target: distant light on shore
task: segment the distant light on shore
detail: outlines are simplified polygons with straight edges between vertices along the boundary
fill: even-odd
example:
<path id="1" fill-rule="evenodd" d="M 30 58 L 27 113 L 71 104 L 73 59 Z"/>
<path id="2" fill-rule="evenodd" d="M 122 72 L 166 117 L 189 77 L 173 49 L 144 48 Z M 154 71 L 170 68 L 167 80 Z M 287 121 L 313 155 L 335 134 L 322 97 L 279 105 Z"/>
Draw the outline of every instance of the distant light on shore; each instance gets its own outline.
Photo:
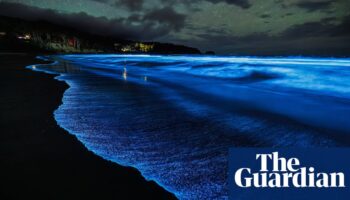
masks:
<path id="1" fill-rule="evenodd" d="M 126 68 L 124 68 L 123 75 L 124 80 L 127 80 L 127 72 Z"/>
<path id="2" fill-rule="evenodd" d="M 17 37 L 18 39 L 23 40 L 30 40 L 31 39 L 31 35 L 29 34 L 24 34 L 26 35 L 21 35 Z"/>

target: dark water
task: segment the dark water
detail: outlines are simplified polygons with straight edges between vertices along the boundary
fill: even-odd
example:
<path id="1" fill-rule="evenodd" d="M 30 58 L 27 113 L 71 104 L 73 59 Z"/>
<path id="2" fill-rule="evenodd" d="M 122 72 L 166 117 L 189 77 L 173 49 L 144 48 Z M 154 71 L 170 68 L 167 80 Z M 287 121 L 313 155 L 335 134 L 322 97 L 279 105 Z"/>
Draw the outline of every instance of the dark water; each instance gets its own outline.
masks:
<path id="1" fill-rule="evenodd" d="M 298 146 L 302 147 L 321 146 L 350 146 L 350 59 L 275 58 L 252 58 L 191 56 L 95 55 L 67 55 L 50 57 L 58 62 L 51 65 L 31 66 L 37 70 L 61 74 L 58 79 L 66 82 L 71 86 L 64 94 L 63 103 L 55 113 L 55 117 L 59 125 L 73 134 L 90 150 L 104 158 L 123 165 L 136 167 L 148 179 L 152 179 L 181 199 L 227 199 L 227 156 L 229 147 L 245 147 Z"/>

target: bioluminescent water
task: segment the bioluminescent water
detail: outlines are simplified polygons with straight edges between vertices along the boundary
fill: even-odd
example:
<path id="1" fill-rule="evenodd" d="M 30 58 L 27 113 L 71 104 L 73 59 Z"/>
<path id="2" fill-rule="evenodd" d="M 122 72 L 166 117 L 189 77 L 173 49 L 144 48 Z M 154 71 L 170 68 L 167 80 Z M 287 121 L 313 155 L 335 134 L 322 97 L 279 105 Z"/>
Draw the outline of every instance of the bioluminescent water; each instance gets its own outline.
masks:
<path id="1" fill-rule="evenodd" d="M 73 134 L 90 150 L 102 157 L 122 165 L 136 167 L 145 178 L 156 181 L 160 185 L 181 199 L 228 199 L 227 169 L 228 148 L 233 147 L 279 147 L 298 146 L 302 147 L 327 146 L 350 146 L 350 59 L 302 58 L 261 58 L 239 57 L 201 56 L 102 55 L 62 55 L 47 58 L 58 62 L 50 65 L 37 65 L 36 69 L 59 74 L 58 79 L 67 82 L 70 87 L 64 94 L 63 103 L 55 112 L 55 117 L 59 125 Z"/>

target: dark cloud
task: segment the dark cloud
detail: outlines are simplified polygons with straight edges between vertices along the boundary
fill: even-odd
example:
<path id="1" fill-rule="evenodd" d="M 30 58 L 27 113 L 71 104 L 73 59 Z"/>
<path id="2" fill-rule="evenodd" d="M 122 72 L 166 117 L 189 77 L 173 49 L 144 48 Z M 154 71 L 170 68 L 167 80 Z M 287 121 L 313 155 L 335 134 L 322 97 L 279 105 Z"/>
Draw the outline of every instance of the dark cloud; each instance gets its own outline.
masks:
<path id="1" fill-rule="evenodd" d="M 259 16 L 261 17 L 259 18 L 270 18 L 272 16 L 268 14 L 263 14 Z"/>
<path id="2" fill-rule="evenodd" d="M 126 8 L 131 11 L 137 11 L 142 10 L 144 1 L 142 0 L 116 0 L 112 1 L 106 0 L 91 0 L 93 1 L 106 4 L 108 5 L 109 4 L 114 7 L 121 7 Z"/>
<path id="3" fill-rule="evenodd" d="M 350 37 L 350 15 L 345 17 L 344 17 L 342 21 L 340 23 L 336 24 L 332 23 L 335 19 L 336 18 L 325 18 L 318 22 L 310 22 L 299 25 L 295 25 L 289 28 L 281 34 L 281 37 L 286 38 L 284 37 L 291 38 L 295 38 L 316 37 Z"/>
<path id="4" fill-rule="evenodd" d="M 310 22 L 299 25 L 295 25 L 291 27 L 285 31 L 281 34 L 282 37 L 293 38 L 309 37 L 318 36 L 328 36 L 330 35 L 330 31 L 334 25 L 324 24 L 326 23 L 320 22 Z"/>
<path id="5" fill-rule="evenodd" d="M 249 0 L 161 0 L 162 3 L 166 5 L 172 5 L 180 3 L 188 5 L 192 5 L 197 3 L 207 1 L 205 2 L 210 2 L 215 4 L 220 3 L 226 3 L 231 5 L 235 5 L 241 8 L 246 9 L 251 7 L 251 2 L 250 4 Z"/>
<path id="6" fill-rule="evenodd" d="M 270 23 L 271 30 L 266 27 L 258 33 L 251 34 L 251 32 L 239 37 L 225 26 L 198 27 L 191 17 L 188 22 L 186 16 L 191 16 L 192 8 L 200 8 L 201 2 L 222 3 L 238 6 L 232 10 L 247 9 L 257 2 L 252 0 L 158 0 L 160 4 L 150 8 L 145 0 L 93 0 L 107 5 L 109 9 L 113 6 L 124 10 L 127 16 L 113 19 L 102 17 L 94 17 L 84 13 L 63 14 L 53 10 L 40 9 L 19 4 L 0 4 L 0 15 L 19 17 L 31 20 L 45 20 L 96 34 L 112 36 L 128 39 L 168 42 L 177 42 L 181 44 L 197 47 L 203 50 L 214 50 L 220 53 L 232 52 L 236 54 L 255 55 L 306 54 L 321 55 L 330 54 L 345 54 L 350 55 L 350 15 L 343 18 L 340 9 L 328 9 L 333 7 L 332 2 L 337 5 L 338 0 L 273 0 L 276 8 L 285 8 L 277 13 L 281 18 L 285 17 L 292 18 L 303 15 L 308 11 L 323 11 L 320 15 L 316 12 L 312 22 L 306 18 L 297 25 L 290 24 L 284 32 L 273 36 L 274 30 L 279 29 L 281 22 L 277 23 L 267 10 L 255 14 L 254 18 L 259 17 L 261 23 Z M 184 29 L 184 33 L 191 37 L 191 40 L 184 40 L 176 33 Z M 204 15 L 199 22 L 205 24 L 208 16 Z M 250 18 L 246 17 L 246 25 L 250 26 Z M 183 9 L 184 5 L 190 9 Z M 345 5 L 341 9 L 346 9 Z"/>
<path id="7" fill-rule="evenodd" d="M 153 40 L 157 38 L 162 37 L 168 34 L 172 31 L 178 31 L 184 26 L 185 16 L 177 13 L 171 8 L 164 8 L 159 10 L 155 10 L 145 15 L 133 15 L 127 18 L 109 19 L 105 17 L 94 17 L 82 12 L 80 13 L 64 14 L 58 12 L 50 9 L 42 9 L 34 7 L 22 5 L 22 4 L 0 2 L 0 15 L 12 17 L 16 17 L 29 20 L 45 20 L 53 23 L 70 27 L 80 30 L 95 34 L 118 37 L 125 39 L 130 39 Z"/>
<path id="8" fill-rule="evenodd" d="M 102 3 L 107 3 L 109 1 L 107 0 L 91 0 L 94 1 Z"/>
<path id="9" fill-rule="evenodd" d="M 177 13 L 170 7 L 166 7 L 158 10 L 154 10 L 149 13 L 146 14 L 143 19 L 147 21 L 148 20 L 152 21 L 156 21 L 159 23 L 167 24 L 175 30 L 178 31 L 183 27 L 184 27 L 185 17 L 186 19 L 185 15 Z"/>
<path id="10" fill-rule="evenodd" d="M 335 17 L 325 17 L 327 18 L 323 18 L 322 21 L 326 23 L 330 23 L 338 21 L 337 20 L 337 18 Z"/>
<path id="11" fill-rule="evenodd" d="M 271 35 L 266 32 L 264 33 L 258 33 L 242 36 L 233 36 L 223 30 L 209 31 L 194 35 L 201 39 L 189 42 L 184 40 L 177 42 L 198 47 L 205 51 L 220 47 L 218 53 L 224 53 L 229 52 L 236 55 L 312 55 L 335 56 L 346 56 L 350 55 L 350 27 L 350 15 L 345 17 L 339 22 L 335 24 L 333 22 L 337 19 L 328 17 L 318 22 L 311 22 L 293 26 L 278 35 Z"/>
<path id="12" fill-rule="evenodd" d="M 115 6 L 117 6 L 117 7 L 121 5 L 121 6 L 125 6 L 127 8 L 132 11 L 138 11 L 142 9 L 143 7 L 143 5 L 144 1 L 142 0 L 118 0 L 120 1 L 116 1 Z"/>
<path id="13" fill-rule="evenodd" d="M 312 12 L 318 10 L 323 10 L 329 8 L 329 6 L 335 1 L 331 0 L 322 0 L 320 1 L 302 1 L 297 3 L 296 6 L 297 6 L 304 9 L 309 10 L 307 11 Z"/>
<path id="14" fill-rule="evenodd" d="M 283 17 L 287 16 L 291 16 L 295 14 L 292 13 L 287 13 L 283 15 Z"/>
<path id="15" fill-rule="evenodd" d="M 132 15 L 127 18 L 128 22 L 133 23 L 133 22 L 137 22 L 141 23 L 143 19 L 143 16 L 139 14 L 134 14 Z"/>
<path id="16" fill-rule="evenodd" d="M 226 2 L 228 4 L 232 4 L 240 7 L 246 9 L 251 7 L 251 5 L 249 1 L 247 0 L 206 0 L 213 3 Z"/>

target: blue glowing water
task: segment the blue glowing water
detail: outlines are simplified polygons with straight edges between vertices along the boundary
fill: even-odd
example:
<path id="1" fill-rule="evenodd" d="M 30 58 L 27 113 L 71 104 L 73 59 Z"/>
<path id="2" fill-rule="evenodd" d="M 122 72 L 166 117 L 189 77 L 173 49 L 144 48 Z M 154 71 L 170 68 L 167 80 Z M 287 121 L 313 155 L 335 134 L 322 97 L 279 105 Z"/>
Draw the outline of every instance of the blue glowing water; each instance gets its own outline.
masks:
<path id="1" fill-rule="evenodd" d="M 182 199 L 227 199 L 227 156 L 229 147 L 312 146 L 350 146 L 350 59 L 292 58 L 261 58 L 239 57 L 119 55 L 65 55 L 49 57 L 57 62 L 51 65 L 34 66 L 37 70 L 61 74 L 58 79 L 66 82 L 71 86 L 64 94 L 63 103 L 55 113 L 55 117 L 59 125 L 75 135 L 90 150 L 102 157 L 120 164 L 137 168 L 148 179 L 153 180 Z"/>

